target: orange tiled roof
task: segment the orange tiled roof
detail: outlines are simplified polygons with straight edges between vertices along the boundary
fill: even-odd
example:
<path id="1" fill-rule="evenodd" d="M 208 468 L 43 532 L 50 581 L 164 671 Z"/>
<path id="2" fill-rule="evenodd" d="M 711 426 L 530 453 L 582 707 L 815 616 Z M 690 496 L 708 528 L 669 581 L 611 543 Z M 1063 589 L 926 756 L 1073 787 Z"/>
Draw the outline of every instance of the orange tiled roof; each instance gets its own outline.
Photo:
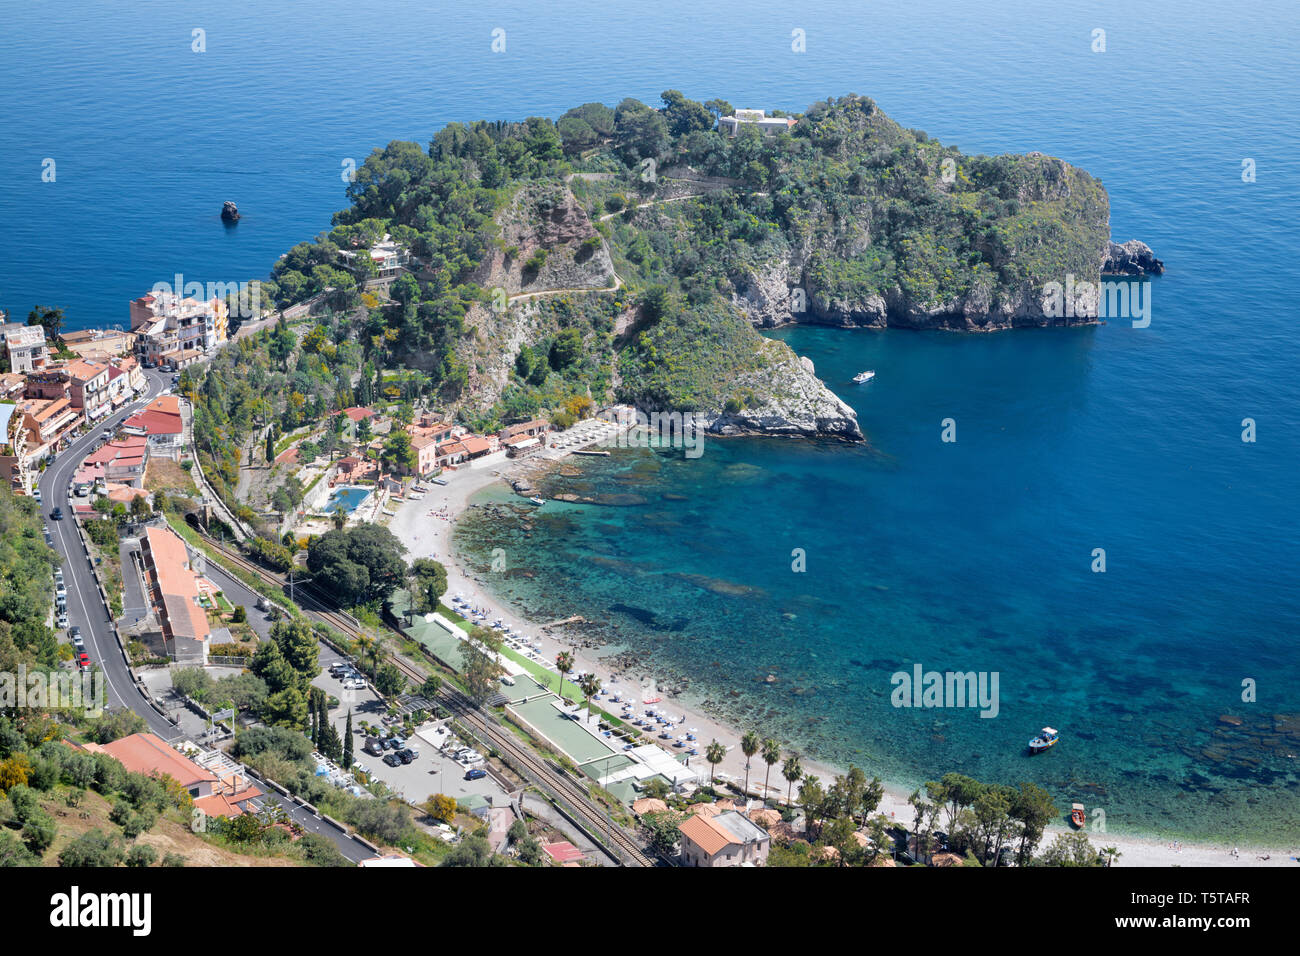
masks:
<path id="1" fill-rule="evenodd" d="M 184 637 L 195 640 L 205 640 L 209 631 L 206 613 L 195 601 L 198 591 L 196 576 L 189 566 L 189 558 L 184 542 L 167 528 L 148 527 L 146 533 L 152 563 L 168 624 L 174 637 Z"/>
<path id="2" fill-rule="evenodd" d="M 707 855 L 712 856 L 730 844 L 737 842 L 733 835 L 711 817 L 701 814 L 692 816 L 680 825 L 680 832 L 703 850 Z"/>
<path id="3" fill-rule="evenodd" d="M 217 783 L 218 779 L 216 775 L 183 756 L 153 733 L 138 733 L 94 748 L 112 756 L 120 761 L 128 771 L 143 773 L 156 773 L 169 775 L 185 788 L 202 782 Z M 93 746 L 88 744 L 87 750 Z"/>

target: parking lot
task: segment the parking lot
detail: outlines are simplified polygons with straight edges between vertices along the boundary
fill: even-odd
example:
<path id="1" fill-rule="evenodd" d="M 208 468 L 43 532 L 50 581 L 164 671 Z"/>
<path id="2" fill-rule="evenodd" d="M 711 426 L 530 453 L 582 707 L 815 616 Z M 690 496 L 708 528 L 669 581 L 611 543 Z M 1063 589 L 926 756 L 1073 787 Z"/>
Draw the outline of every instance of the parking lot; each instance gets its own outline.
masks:
<path id="1" fill-rule="evenodd" d="M 381 698 L 371 689 L 345 689 L 342 682 L 327 672 L 331 661 L 321 661 L 327 669 L 311 683 L 340 700 L 340 705 L 330 711 L 330 719 L 341 736 L 345 730 L 348 711 L 352 710 L 354 734 L 354 761 L 361 764 L 373 778 L 384 781 L 389 788 L 411 804 L 421 804 L 434 794 L 443 793 L 458 800 L 473 795 L 484 797 L 495 806 L 506 806 L 507 794 L 490 775 L 476 780 L 464 780 L 465 774 L 471 767 L 457 762 L 426 739 L 446 740 L 446 721 L 431 721 L 422 726 L 407 742 L 406 746 L 418 751 L 418 755 L 410 764 L 394 767 L 385 764 L 382 756 L 375 756 L 365 750 L 367 736 L 360 731 L 359 723 L 363 718 L 372 726 L 380 725 L 387 711 Z"/>

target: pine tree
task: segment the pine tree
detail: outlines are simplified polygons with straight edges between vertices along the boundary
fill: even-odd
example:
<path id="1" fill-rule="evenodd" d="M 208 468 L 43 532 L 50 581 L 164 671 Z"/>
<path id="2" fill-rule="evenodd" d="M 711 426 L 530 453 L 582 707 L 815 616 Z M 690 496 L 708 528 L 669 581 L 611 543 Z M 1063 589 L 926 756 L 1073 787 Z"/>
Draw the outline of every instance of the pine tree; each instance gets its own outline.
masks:
<path id="1" fill-rule="evenodd" d="M 310 692 L 309 699 L 309 736 L 313 746 L 319 746 L 319 735 L 317 697 L 318 690 L 313 687 Z"/>
<path id="2" fill-rule="evenodd" d="M 353 736 L 352 711 L 349 710 L 346 721 L 343 744 L 343 758 L 342 762 L 345 769 L 350 769 L 353 763 L 354 752 L 353 751 Z"/>

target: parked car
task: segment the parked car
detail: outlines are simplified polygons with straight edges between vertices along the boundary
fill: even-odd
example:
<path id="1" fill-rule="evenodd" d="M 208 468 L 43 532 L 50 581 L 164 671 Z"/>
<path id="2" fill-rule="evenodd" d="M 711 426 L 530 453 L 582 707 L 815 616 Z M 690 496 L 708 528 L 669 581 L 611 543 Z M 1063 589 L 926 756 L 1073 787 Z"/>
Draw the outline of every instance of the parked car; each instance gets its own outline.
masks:
<path id="1" fill-rule="evenodd" d="M 90 661 L 88 655 L 83 651 L 78 654 L 77 659 L 78 667 L 84 670 L 90 666 Z"/>
<path id="2" fill-rule="evenodd" d="M 68 625 L 68 618 L 66 612 L 61 610 L 57 615 L 56 624 L 58 628 L 66 628 Z"/>
<path id="3" fill-rule="evenodd" d="M 342 685 L 344 689 L 353 690 L 364 690 L 367 686 L 364 679 L 353 677 L 344 680 Z"/>
<path id="4" fill-rule="evenodd" d="M 81 630 L 79 626 L 72 626 L 69 631 L 69 635 L 73 642 L 77 643 L 81 642 Z"/>
<path id="5" fill-rule="evenodd" d="M 400 757 L 394 753 L 389 753 L 383 757 L 383 762 L 390 767 L 397 767 L 402 765 L 403 763 Z"/>
<path id="6" fill-rule="evenodd" d="M 386 751 L 390 750 L 392 746 L 392 741 L 387 738 L 379 740 L 379 745 L 382 751 Z"/>
<path id="7" fill-rule="evenodd" d="M 469 781 L 481 779 L 487 776 L 486 771 L 476 768 L 467 771 L 464 776 L 465 780 Z"/>
<path id="8" fill-rule="evenodd" d="M 381 740 L 372 737 L 368 739 L 363 748 L 366 752 L 370 753 L 375 756 L 382 756 L 384 751 Z"/>
<path id="9" fill-rule="evenodd" d="M 407 765 L 413 762 L 415 758 L 411 751 L 405 749 L 401 749 L 394 752 L 399 758 L 402 764 Z"/>
<path id="10" fill-rule="evenodd" d="M 63 514 L 61 507 L 55 507 L 52 511 L 50 515 L 52 520 L 62 520 Z"/>
<path id="11" fill-rule="evenodd" d="M 85 651 L 85 643 L 79 632 L 76 634 L 71 636 L 71 641 L 74 647 L 79 651 Z"/>

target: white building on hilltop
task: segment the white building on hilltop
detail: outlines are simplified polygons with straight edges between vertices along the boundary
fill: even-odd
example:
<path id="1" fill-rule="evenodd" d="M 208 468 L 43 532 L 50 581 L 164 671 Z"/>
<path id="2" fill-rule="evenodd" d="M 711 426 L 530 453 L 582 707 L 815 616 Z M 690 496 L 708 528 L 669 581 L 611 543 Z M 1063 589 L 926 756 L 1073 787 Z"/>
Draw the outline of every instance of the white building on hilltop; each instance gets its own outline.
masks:
<path id="1" fill-rule="evenodd" d="M 768 117 L 763 110 L 737 109 L 732 116 L 720 117 L 718 121 L 718 130 L 728 132 L 732 137 L 736 136 L 742 126 L 754 126 L 766 135 L 779 133 L 787 130 L 795 124 L 795 119 L 791 117 Z"/>

